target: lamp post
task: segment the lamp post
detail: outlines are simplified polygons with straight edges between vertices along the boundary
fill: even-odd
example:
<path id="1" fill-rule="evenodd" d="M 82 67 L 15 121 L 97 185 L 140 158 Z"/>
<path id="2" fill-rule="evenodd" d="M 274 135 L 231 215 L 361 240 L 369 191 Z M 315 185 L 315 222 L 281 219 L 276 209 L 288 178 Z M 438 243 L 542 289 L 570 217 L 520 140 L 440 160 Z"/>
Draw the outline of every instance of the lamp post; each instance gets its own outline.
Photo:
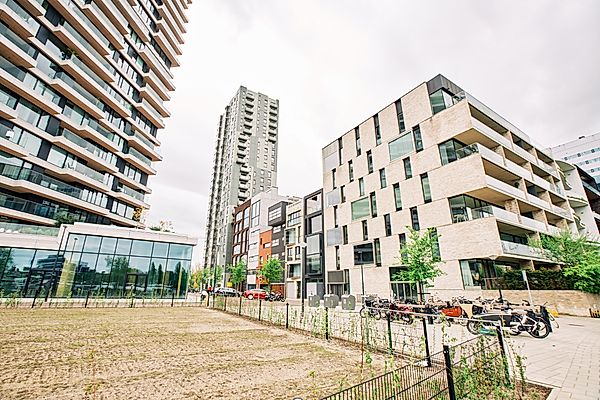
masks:
<path id="1" fill-rule="evenodd" d="M 298 247 L 300 247 L 302 251 L 301 261 L 300 266 L 300 272 L 301 282 L 300 280 L 301 288 L 301 314 L 304 315 L 305 299 L 306 296 L 305 291 L 305 269 L 304 267 L 306 259 L 306 250 L 307 244 L 304 242 L 298 242 Z"/>

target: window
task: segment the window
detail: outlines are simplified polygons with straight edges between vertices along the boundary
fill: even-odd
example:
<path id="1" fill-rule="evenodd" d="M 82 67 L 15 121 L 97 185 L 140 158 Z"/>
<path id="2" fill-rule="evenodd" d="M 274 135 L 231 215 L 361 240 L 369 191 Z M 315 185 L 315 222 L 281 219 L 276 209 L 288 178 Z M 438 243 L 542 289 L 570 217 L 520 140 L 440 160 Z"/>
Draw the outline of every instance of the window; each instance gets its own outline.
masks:
<path id="1" fill-rule="evenodd" d="M 410 159 L 410 157 L 408 157 L 403 160 L 405 175 L 405 179 L 409 179 L 412 178 L 412 169 Z"/>
<path id="2" fill-rule="evenodd" d="M 487 288 L 491 289 L 493 287 L 492 283 L 496 280 L 497 275 L 494 263 L 490 260 L 461 260 L 460 265 L 464 288 L 475 287 Z"/>
<path id="3" fill-rule="evenodd" d="M 401 196 L 400 187 L 399 183 L 397 183 L 393 185 L 394 194 L 395 202 L 395 207 L 396 211 L 398 211 L 402 210 L 402 203 Z"/>
<path id="4" fill-rule="evenodd" d="M 361 145 L 360 136 L 359 127 L 354 128 L 355 136 L 356 152 L 357 156 L 360 156 L 361 154 Z"/>
<path id="5" fill-rule="evenodd" d="M 385 214 L 384 216 L 385 232 L 388 237 L 392 235 L 392 230 L 390 214 Z"/>
<path id="6" fill-rule="evenodd" d="M 271 221 L 281 218 L 282 212 L 282 210 L 280 206 L 279 206 L 276 208 L 268 211 L 268 220 Z"/>
<path id="7" fill-rule="evenodd" d="M 384 168 L 379 170 L 380 184 L 380 188 L 382 189 L 386 187 L 387 187 L 387 185 L 385 169 Z"/>
<path id="8" fill-rule="evenodd" d="M 376 196 L 375 192 L 371 192 L 373 193 L 370 193 L 370 199 L 371 211 L 371 215 L 373 218 L 377 217 L 377 209 Z"/>
<path id="9" fill-rule="evenodd" d="M 413 150 L 413 141 L 412 136 L 409 132 L 396 139 L 388 144 L 389 150 L 390 162 L 412 152 Z"/>
<path id="10" fill-rule="evenodd" d="M 426 203 L 428 203 L 432 201 L 431 195 L 429 179 L 427 173 L 425 173 L 420 175 L 421 180 L 422 190 L 424 201 Z"/>
<path id="11" fill-rule="evenodd" d="M 370 243 L 366 243 L 368 244 L 355 245 L 353 249 L 354 255 L 354 265 L 372 264 L 374 260 L 373 249 L 373 245 Z"/>
<path id="12" fill-rule="evenodd" d="M 423 145 L 422 138 L 419 125 L 413 127 L 413 131 L 414 143 L 416 152 L 419 152 L 423 150 Z"/>
<path id="13" fill-rule="evenodd" d="M 367 151 L 367 160 L 368 172 L 369 174 L 373 173 L 373 160 L 371 150 Z"/>
<path id="14" fill-rule="evenodd" d="M 421 229 L 420 228 L 418 213 L 417 207 L 412 207 L 411 209 L 410 207 L 411 218 L 412 228 L 417 231 Z"/>
<path id="15" fill-rule="evenodd" d="M 359 178 L 358 182 L 359 184 L 359 196 L 364 196 L 365 193 L 364 180 L 363 178 Z"/>
<path id="16" fill-rule="evenodd" d="M 348 244 L 348 232 L 347 225 L 343 225 L 345 226 L 342 226 L 342 230 L 343 244 Z"/>
<path id="17" fill-rule="evenodd" d="M 260 214 L 260 200 L 251 205 L 251 227 L 253 227 L 258 226 L 259 222 Z"/>
<path id="18" fill-rule="evenodd" d="M 317 215 L 308 219 L 308 234 L 318 233 L 322 231 L 322 215 Z"/>
<path id="19" fill-rule="evenodd" d="M 296 229 L 289 229 L 285 231 L 285 241 L 287 245 L 292 245 L 296 243 L 297 239 L 296 233 Z"/>
<path id="20" fill-rule="evenodd" d="M 338 138 L 338 149 L 339 165 L 342 165 L 343 163 L 343 143 L 342 138 Z"/>
<path id="21" fill-rule="evenodd" d="M 337 228 L 338 226 L 338 206 L 336 205 L 334 206 L 333 207 L 333 211 L 334 223 L 334 227 Z"/>
<path id="22" fill-rule="evenodd" d="M 340 251 L 339 246 L 335 246 L 335 252 L 336 266 L 336 270 L 340 270 L 341 269 L 340 260 Z"/>
<path id="23" fill-rule="evenodd" d="M 404 132 L 405 128 L 404 118 L 402 108 L 401 100 L 399 100 L 395 102 L 396 111 L 397 115 L 397 119 L 399 127 L 399 131 L 400 133 Z"/>
<path id="24" fill-rule="evenodd" d="M 432 228 L 429 230 L 429 234 L 432 241 L 432 255 L 434 260 L 439 261 L 441 260 L 441 255 L 439 243 L 439 240 L 436 228 Z"/>
<path id="25" fill-rule="evenodd" d="M 296 224 L 300 223 L 300 211 L 296 211 L 288 215 L 287 221 L 287 225 L 290 226 L 296 225 Z"/>
<path id="26" fill-rule="evenodd" d="M 374 242 L 375 262 L 376 267 L 377 266 L 381 266 L 382 265 L 381 260 L 381 252 L 380 239 L 375 239 Z"/>
<path id="27" fill-rule="evenodd" d="M 348 167 L 349 179 L 350 182 L 354 181 L 353 164 L 352 160 L 351 159 L 348 163 Z"/>
<path id="28" fill-rule="evenodd" d="M 346 201 L 345 190 L 345 186 L 341 185 L 343 186 L 340 186 L 340 193 L 341 201 L 342 203 Z"/>
<path id="29" fill-rule="evenodd" d="M 401 233 L 400 235 L 399 233 L 399 244 L 400 254 L 403 262 L 405 262 L 406 261 L 408 256 L 404 250 L 403 250 L 406 244 L 406 235 L 405 233 Z"/>
<path id="30" fill-rule="evenodd" d="M 454 223 L 462 222 L 477 218 L 481 218 L 492 215 L 492 211 L 489 203 L 466 195 L 460 195 L 455 197 L 449 198 L 449 202 L 452 221 Z"/>
<path id="31" fill-rule="evenodd" d="M 365 197 L 365 198 L 355 201 L 351 203 L 351 208 L 352 220 L 357 220 L 369 216 L 370 212 L 369 207 L 369 199 Z"/>
<path id="32" fill-rule="evenodd" d="M 368 225 L 367 220 L 363 220 L 362 223 L 362 239 L 364 240 L 368 240 Z"/>
<path id="33" fill-rule="evenodd" d="M 332 189 L 335 189 L 336 187 L 336 169 L 334 169 L 336 168 L 332 169 Z"/>
<path id="34" fill-rule="evenodd" d="M 379 120 L 378 115 L 375 115 L 373 118 L 375 131 L 376 145 L 380 145 L 381 143 L 381 133 Z"/>
<path id="35" fill-rule="evenodd" d="M 435 114 L 451 106 L 460 100 L 460 99 L 443 89 L 440 89 L 430 95 L 430 101 L 432 109 L 432 113 Z"/>

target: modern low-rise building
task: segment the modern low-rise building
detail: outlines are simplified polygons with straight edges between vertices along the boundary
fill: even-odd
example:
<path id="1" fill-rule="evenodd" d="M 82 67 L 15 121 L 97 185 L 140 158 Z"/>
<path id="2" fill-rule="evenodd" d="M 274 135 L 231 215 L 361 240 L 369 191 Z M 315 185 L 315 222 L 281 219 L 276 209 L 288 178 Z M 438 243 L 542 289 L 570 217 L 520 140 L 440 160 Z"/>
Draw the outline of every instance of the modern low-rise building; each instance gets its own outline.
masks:
<path id="1" fill-rule="evenodd" d="M 573 212 L 575 224 L 579 233 L 598 239 L 598 231 L 600 228 L 600 192 L 596 180 L 590 175 L 578 166 L 565 161 L 557 160 L 563 179 L 566 194 Z"/>
<path id="2" fill-rule="evenodd" d="M 577 230 L 576 222 L 556 162 L 549 153 L 535 146 L 526 134 L 441 74 L 415 88 L 361 123 L 323 149 L 323 188 L 327 206 L 324 210 L 325 245 L 328 291 L 334 293 L 371 294 L 403 298 L 416 295 L 413 283 L 395 281 L 396 272 L 403 268 L 399 250 L 406 241 L 410 229 L 419 230 L 431 229 L 430 234 L 436 235 L 443 274 L 430 290 L 445 298 L 466 291 L 475 291 L 492 286 L 499 268 L 536 268 L 553 267 L 554 263 L 529 245 L 530 238 L 556 234 L 562 229 Z"/>
<path id="3" fill-rule="evenodd" d="M 288 205 L 286 209 L 286 222 L 284 230 L 286 273 L 285 279 L 286 287 L 285 293 L 287 298 L 292 299 L 302 299 L 302 273 L 304 264 L 302 253 L 304 243 L 303 239 L 304 235 L 303 225 L 304 219 L 304 198 Z"/>
<path id="4" fill-rule="evenodd" d="M 554 147 L 550 150 L 555 157 L 576 165 L 585 171 L 594 178 L 596 182 L 600 182 L 600 132 L 593 135 L 587 136 L 581 136 L 577 139 Z"/>
<path id="5" fill-rule="evenodd" d="M 67 297 L 105 297 L 182 298 L 186 296 L 193 249 L 197 242 L 196 238 L 178 234 L 95 224 L 77 223 L 73 225 L 63 225 L 59 228 L 1 223 L 0 229 L 0 291 L 3 295 Z"/>

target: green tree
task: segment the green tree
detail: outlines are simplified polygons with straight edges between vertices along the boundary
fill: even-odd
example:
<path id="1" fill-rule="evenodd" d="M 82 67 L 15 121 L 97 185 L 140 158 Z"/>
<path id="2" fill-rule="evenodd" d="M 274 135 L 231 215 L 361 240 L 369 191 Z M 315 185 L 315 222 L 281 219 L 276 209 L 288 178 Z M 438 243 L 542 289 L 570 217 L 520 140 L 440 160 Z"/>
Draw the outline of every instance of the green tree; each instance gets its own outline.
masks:
<path id="1" fill-rule="evenodd" d="M 273 258 L 269 258 L 263 265 L 260 269 L 257 270 L 257 274 L 262 280 L 268 284 L 268 291 L 271 292 L 271 284 L 277 281 L 282 279 L 283 268 L 280 260 Z"/>
<path id="2" fill-rule="evenodd" d="M 238 263 L 233 265 L 229 267 L 230 275 L 230 280 L 233 285 L 239 290 L 241 284 L 246 278 L 247 269 L 244 260 L 240 260 Z"/>
<path id="3" fill-rule="evenodd" d="M 392 278 L 397 281 L 408 281 L 417 283 L 420 300 L 423 301 L 423 286 L 431 284 L 432 280 L 444 274 L 444 272 L 437 266 L 440 261 L 439 254 L 439 250 L 438 237 L 435 230 L 429 229 L 422 233 L 409 227 L 409 236 L 407 242 L 401 247 L 399 261 L 406 268 L 394 274 Z"/>
<path id="4" fill-rule="evenodd" d="M 547 257 L 558 263 L 562 264 L 562 271 L 565 277 L 573 279 L 575 288 L 584 291 L 597 294 L 600 294 L 600 245 L 585 235 L 574 234 L 568 230 L 564 230 L 557 236 L 541 235 L 540 239 L 531 241 L 531 245 L 538 248 Z"/>
<path id="5" fill-rule="evenodd" d="M 210 276 L 210 280 L 212 284 L 213 289 L 213 291 L 218 281 L 219 282 L 220 282 L 222 278 L 224 270 L 224 267 L 222 266 L 217 265 L 212 268 Z"/>

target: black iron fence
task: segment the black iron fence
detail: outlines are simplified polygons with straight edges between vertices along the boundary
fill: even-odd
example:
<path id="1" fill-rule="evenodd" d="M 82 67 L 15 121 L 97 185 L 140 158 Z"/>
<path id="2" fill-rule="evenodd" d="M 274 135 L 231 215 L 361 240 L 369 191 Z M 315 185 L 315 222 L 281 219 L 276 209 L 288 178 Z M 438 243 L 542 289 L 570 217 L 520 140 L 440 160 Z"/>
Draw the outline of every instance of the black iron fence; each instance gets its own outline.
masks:
<path id="1" fill-rule="evenodd" d="M 509 374 L 502 333 L 499 327 L 495 336 L 482 335 L 457 345 L 444 345 L 442 351 L 342 390 L 320 400 L 428 400 L 485 399 L 498 390 L 510 390 L 512 385 Z"/>

